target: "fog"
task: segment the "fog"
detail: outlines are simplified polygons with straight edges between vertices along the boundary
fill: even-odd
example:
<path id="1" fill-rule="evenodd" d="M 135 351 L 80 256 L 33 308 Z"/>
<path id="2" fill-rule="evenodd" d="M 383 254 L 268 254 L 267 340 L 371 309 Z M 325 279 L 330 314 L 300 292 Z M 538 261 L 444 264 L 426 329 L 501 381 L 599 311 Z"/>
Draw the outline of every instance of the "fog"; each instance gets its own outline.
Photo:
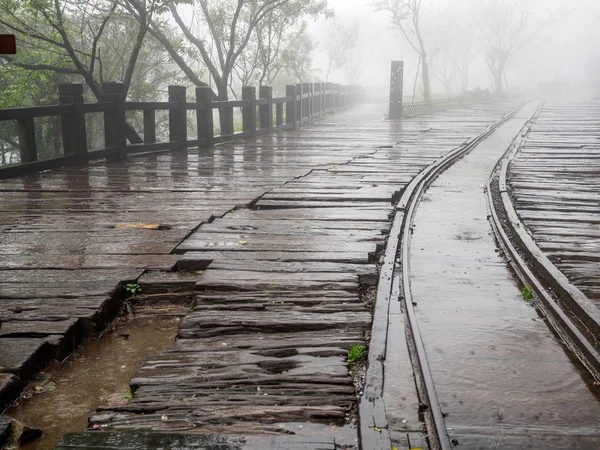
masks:
<path id="1" fill-rule="evenodd" d="M 106 81 L 122 81 L 129 101 L 152 101 L 166 98 L 168 84 L 184 84 L 190 91 L 196 86 L 210 85 L 217 100 L 239 98 L 243 85 L 272 85 L 277 95 L 283 95 L 287 84 L 322 81 L 365 86 L 370 95 L 384 101 L 388 91 L 391 60 L 404 60 L 404 95 L 409 99 L 426 99 L 431 96 L 453 96 L 476 90 L 499 96 L 533 94 L 545 97 L 589 98 L 597 94 L 600 69 L 600 0 L 193 0 L 182 2 L 155 0 L 95 0 L 91 1 L 61 0 L 49 3 L 18 0 L 0 3 L 0 33 L 16 34 L 17 55 L 0 55 L 0 108 L 56 103 L 56 85 L 61 82 L 84 82 L 87 98 L 91 102 L 102 97 L 101 84 Z"/>
<path id="2" fill-rule="evenodd" d="M 529 2 L 537 20 L 544 20 L 548 15 L 552 17 L 551 23 L 544 25 L 537 35 L 529 41 L 511 57 L 506 68 L 504 90 L 513 93 L 524 92 L 573 98 L 590 97 L 596 93 L 600 84 L 600 0 L 541 0 L 536 2 Z M 370 3 L 358 0 L 329 0 L 329 4 L 335 13 L 336 20 L 350 24 L 359 24 L 359 34 L 368 49 L 358 83 L 365 86 L 387 86 L 389 82 L 389 72 L 390 60 L 405 60 L 404 93 L 412 95 L 414 88 L 419 56 L 410 46 L 398 30 L 392 25 L 389 12 L 377 11 Z M 443 51 L 436 54 L 436 41 L 443 40 L 448 28 L 456 21 L 469 24 L 477 34 L 477 0 L 422 0 L 422 30 L 429 55 L 433 55 L 430 67 L 436 63 L 436 59 L 444 58 Z M 494 89 L 493 80 L 486 65 L 483 38 L 476 37 L 474 43 L 475 58 L 469 68 L 469 78 L 468 89 Z M 325 52 L 319 51 L 315 57 L 313 66 L 316 74 L 322 77 L 326 71 L 328 60 Z M 311 24 L 311 32 L 322 39 L 332 20 L 323 18 Z M 439 78 L 431 74 L 432 95 L 446 95 L 447 91 Z M 345 84 L 349 81 L 343 70 L 334 70 L 329 80 Z M 554 87 L 561 92 L 546 92 L 545 86 Z M 453 89 L 458 93 L 461 87 L 455 79 Z M 417 79 L 417 91 L 422 88 L 422 81 Z M 512 0 L 512 4 L 516 5 L 527 0 Z"/>

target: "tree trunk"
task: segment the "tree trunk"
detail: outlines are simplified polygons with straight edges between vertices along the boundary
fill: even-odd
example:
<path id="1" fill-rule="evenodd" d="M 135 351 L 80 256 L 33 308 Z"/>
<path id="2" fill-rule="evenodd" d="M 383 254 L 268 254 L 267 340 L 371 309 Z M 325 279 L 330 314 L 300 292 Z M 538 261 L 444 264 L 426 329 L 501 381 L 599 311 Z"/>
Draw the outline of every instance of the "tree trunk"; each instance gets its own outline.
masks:
<path id="1" fill-rule="evenodd" d="M 502 95 L 503 91 L 502 81 L 503 79 L 503 70 L 499 69 L 495 70 L 492 75 L 493 75 L 495 87 L 495 94 L 499 96 Z"/>
<path id="2" fill-rule="evenodd" d="M 219 108 L 219 118 L 221 131 L 221 135 L 232 126 L 233 120 L 233 108 Z M 224 77 L 217 85 L 218 101 L 228 101 L 228 89 L 227 78 Z"/>
<path id="3" fill-rule="evenodd" d="M 430 81 L 429 70 L 426 53 L 423 50 L 422 59 L 422 72 L 423 90 L 423 94 L 425 102 L 429 103 L 431 98 L 430 97 Z"/>
<path id="4" fill-rule="evenodd" d="M 468 91 L 469 85 L 469 66 L 466 64 L 464 64 L 461 73 L 461 93 Z"/>

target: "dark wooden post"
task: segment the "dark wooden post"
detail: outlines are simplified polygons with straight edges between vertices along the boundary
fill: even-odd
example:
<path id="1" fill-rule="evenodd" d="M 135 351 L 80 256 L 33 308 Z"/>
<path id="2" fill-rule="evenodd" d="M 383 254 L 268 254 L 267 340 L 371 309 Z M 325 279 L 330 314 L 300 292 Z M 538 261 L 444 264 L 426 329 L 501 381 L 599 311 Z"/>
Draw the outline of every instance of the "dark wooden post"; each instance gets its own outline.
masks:
<path id="1" fill-rule="evenodd" d="M 279 102 L 276 105 L 276 126 L 280 126 L 283 125 L 284 114 L 283 113 L 283 103 Z"/>
<path id="2" fill-rule="evenodd" d="M 149 110 L 143 110 L 143 125 L 144 143 L 149 144 L 156 143 L 156 110 L 153 109 Z"/>
<path id="3" fill-rule="evenodd" d="M 328 95 L 327 96 L 327 108 L 328 112 L 331 112 L 333 108 L 333 83 L 329 82 L 327 84 Z"/>
<path id="4" fill-rule="evenodd" d="M 311 91 L 310 108 L 310 112 L 313 119 L 316 114 L 316 103 L 317 99 L 316 88 L 316 83 L 311 83 Z"/>
<path id="5" fill-rule="evenodd" d="M 261 100 L 266 100 L 267 104 L 259 106 L 260 116 L 260 129 L 267 129 L 269 133 L 271 132 L 273 119 L 272 118 L 273 113 L 272 96 L 272 86 L 259 86 L 259 96 Z"/>
<path id="6" fill-rule="evenodd" d="M 307 97 L 302 100 L 302 117 L 308 119 L 306 120 L 310 119 L 309 115 L 310 93 L 310 84 L 308 83 L 302 83 L 302 96 L 307 95 Z"/>
<path id="7" fill-rule="evenodd" d="M 242 100 L 248 102 L 248 105 L 242 107 L 243 133 L 249 133 L 253 138 L 256 134 L 256 88 L 253 86 L 242 86 Z"/>
<path id="8" fill-rule="evenodd" d="M 63 105 L 68 104 L 72 105 L 72 112 L 70 116 L 60 116 L 63 144 L 63 155 L 77 154 L 77 164 L 84 164 L 88 162 L 86 129 L 85 116 L 82 110 L 84 102 L 83 93 L 83 85 L 80 83 L 59 83 L 58 87 L 59 93 L 59 103 Z"/>
<path id="9" fill-rule="evenodd" d="M 168 101 L 171 103 L 178 103 L 177 109 L 169 109 L 169 138 L 170 142 L 178 142 L 178 149 L 183 150 L 187 149 L 187 122 L 186 99 L 186 90 L 185 86 L 173 85 L 168 86 Z"/>
<path id="10" fill-rule="evenodd" d="M 288 98 L 286 102 L 286 123 L 289 129 L 295 129 L 297 125 L 297 121 L 296 117 L 297 111 L 297 85 L 286 85 L 286 97 Z"/>
<path id="11" fill-rule="evenodd" d="M 324 83 L 322 82 L 318 82 L 320 83 L 317 83 L 319 95 L 318 98 L 317 109 L 319 116 L 323 114 L 323 87 Z"/>
<path id="12" fill-rule="evenodd" d="M 18 132 L 20 149 L 20 157 L 22 163 L 34 162 L 38 160 L 35 131 L 34 120 L 32 116 L 31 118 L 17 119 Z"/>
<path id="13" fill-rule="evenodd" d="M 308 108 L 307 106 L 309 120 L 312 120 L 314 117 L 314 94 L 315 96 L 314 89 L 314 84 L 309 82 L 308 87 L 308 94 L 309 94 L 307 102 Z"/>
<path id="14" fill-rule="evenodd" d="M 403 68 L 404 64 L 403 61 L 392 61 L 391 64 L 390 89 L 389 112 L 388 116 L 390 120 L 402 119 L 403 109 Z"/>
<path id="15" fill-rule="evenodd" d="M 214 146 L 214 135 L 213 112 L 212 102 L 213 98 L 213 93 L 211 87 L 207 86 L 198 86 L 196 89 L 196 102 L 200 104 L 204 103 L 204 110 L 197 110 L 197 123 L 198 139 L 205 139 L 205 144 L 204 146 L 208 148 Z"/>
<path id="16" fill-rule="evenodd" d="M 303 93 L 303 87 L 302 83 L 297 83 L 296 86 L 296 94 L 297 98 L 296 109 L 296 120 L 300 123 L 298 124 L 302 125 L 303 111 L 303 101 L 302 97 Z"/>
<path id="17" fill-rule="evenodd" d="M 106 82 L 101 85 L 103 101 L 112 102 L 115 108 L 104 112 L 105 134 L 105 147 L 113 147 L 113 151 L 107 153 L 107 160 L 124 160 L 127 156 L 127 152 L 125 128 L 126 123 L 124 106 L 125 100 L 125 89 L 123 82 Z"/>

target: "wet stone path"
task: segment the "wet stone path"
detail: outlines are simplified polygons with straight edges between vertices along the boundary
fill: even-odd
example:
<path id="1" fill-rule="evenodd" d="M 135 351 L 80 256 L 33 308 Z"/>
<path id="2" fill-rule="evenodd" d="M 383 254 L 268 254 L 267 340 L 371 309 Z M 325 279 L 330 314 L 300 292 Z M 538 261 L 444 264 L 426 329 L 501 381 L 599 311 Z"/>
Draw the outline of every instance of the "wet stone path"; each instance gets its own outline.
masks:
<path id="1" fill-rule="evenodd" d="M 326 119 L 301 130 L 221 146 L 212 151 L 161 154 L 131 159 L 123 166 L 94 165 L 80 169 L 67 169 L 4 182 L 2 228 L 8 251 L 1 256 L 3 282 L 2 321 L 17 330 L 20 322 L 36 322 L 38 334 L 22 332 L 0 336 L 12 349 L 18 338 L 44 348 L 66 341 L 69 322 L 78 327 L 97 319 L 97 329 L 110 317 L 106 304 L 122 302 L 113 292 L 118 281 L 138 279 L 145 297 L 188 298 L 192 311 L 181 320 L 177 341 L 168 349 L 147 359 L 131 380 L 134 396 L 126 405 L 100 408 L 89 422 L 110 433 L 75 434 L 63 440 L 62 448 L 125 444 L 129 438 L 118 431 L 163 431 L 177 434 L 268 435 L 309 448 L 356 445 L 356 403 L 361 377 L 350 374 L 346 355 L 351 345 L 367 343 L 371 326 L 370 301 L 376 280 L 379 251 L 383 248 L 398 192 L 423 168 L 480 132 L 514 107 L 515 103 L 493 103 L 417 117 L 397 124 L 381 121 L 382 107 L 367 106 Z M 27 379 L 46 362 L 24 351 L 1 364 L 6 372 Z M 115 224 L 161 224 L 160 229 L 115 228 Z M 263 439 L 256 448 L 284 448 Z M 67 327 L 43 331 L 48 322 Z"/>
<path id="2" fill-rule="evenodd" d="M 222 216 L 237 206 L 245 207 L 265 192 L 292 179 L 306 174 L 315 167 L 344 162 L 390 143 L 390 126 L 380 120 L 380 108 L 368 106 L 323 120 L 318 127 L 270 135 L 258 139 L 219 146 L 211 150 L 191 150 L 187 152 L 169 152 L 133 157 L 121 164 L 94 163 L 80 168 L 72 167 L 5 180 L 0 183 L 0 360 L 0 407 L 12 401 L 27 382 L 52 359 L 62 360 L 85 337 L 102 330 L 116 315 L 122 304 L 124 292 L 118 283 L 134 281 L 147 269 L 170 270 L 178 259 L 171 251 L 200 224 Z M 137 229 L 134 224 L 159 225 L 154 229 Z"/>
<path id="3" fill-rule="evenodd" d="M 488 222 L 484 186 L 497 161 L 535 110 L 536 105 L 530 103 L 472 152 L 441 175 L 428 190 L 417 212 L 411 247 L 411 274 L 413 298 L 433 377 L 450 436 L 458 441 L 461 449 L 518 448 L 543 449 L 594 449 L 600 447 L 600 404 L 597 390 L 588 376 L 540 317 L 532 304 L 522 298 L 519 285 L 510 272 L 503 257 L 497 253 L 494 238 Z M 543 176 L 538 166 L 530 168 L 529 173 Z"/>

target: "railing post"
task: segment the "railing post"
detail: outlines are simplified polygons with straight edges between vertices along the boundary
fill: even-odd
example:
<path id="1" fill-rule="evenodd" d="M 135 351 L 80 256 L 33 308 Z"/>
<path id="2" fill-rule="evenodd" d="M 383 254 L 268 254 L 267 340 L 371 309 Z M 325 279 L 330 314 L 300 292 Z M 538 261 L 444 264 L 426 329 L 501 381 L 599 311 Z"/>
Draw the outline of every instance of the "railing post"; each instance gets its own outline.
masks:
<path id="1" fill-rule="evenodd" d="M 307 96 L 302 102 L 302 117 L 308 119 L 306 120 L 310 120 L 310 108 L 309 110 L 310 102 L 310 83 L 303 83 L 302 86 L 302 95 L 307 94 Z"/>
<path id="2" fill-rule="evenodd" d="M 242 107 L 242 125 L 244 129 L 244 133 L 249 133 L 252 137 L 256 136 L 256 88 L 253 86 L 242 86 L 242 100 L 248 101 L 248 105 Z"/>
<path id="3" fill-rule="evenodd" d="M 169 109 L 169 138 L 170 142 L 177 142 L 179 150 L 185 150 L 187 147 L 187 113 L 185 103 L 186 105 L 186 89 L 184 86 L 174 85 L 170 85 L 168 88 L 168 101 L 171 103 L 178 103 L 178 109 Z"/>
<path id="4" fill-rule="evenodd" d="M 34 162 L 38 160 L 35 130 L 33 117 L 29 118 L 19 119 L 17 121 L 20 150 L 20 157 L 22 163 Z"/>
<path id="5" fill-rule="evenodd" d="M 104 112 L 105 134 L 105 147 L 114 147 L 114 152 L 107 152 L 107 160 L 124 160 L 127 156 L 127 152 L 125 128 L 126 125 L 124 104 L 125 102 L 125 88 L 123 82 L 106 82 L 101 85 L 103 101 L 114 103 L 114 110 Z"/>
<path id="6" fill-rule="evenodd" d="M 334 106 L 333 101 L 334 97 L 333 88 L 333 83 L 329 82 L 327 83 L 328 95 L 328 99 L 327 106 L 328 112 L 332 111 Z"/>
<path id="7" fill-rule="evenodd" d="M 324 87 L 324 83 L 319 81 L 318 86 L 319 95 L 318 100 L 318 114 L 321 115 L 323 114 L 323 102 L 324 94 L 323 96 Z"/>
<path id="8" fill-rule="evenodd" d="M 213 112 L 212 102 L 213 98 L 213 93 L 211 87 L 207 86 L 198 86 L 196 89 L 196 102 L 200 104 L 202 103 L 205 105 L 203 111 L 197 110 L 197 125 L 198 139 L 205 139 L 205 148 L 211 148 L 214 144 L 214 135 Z"/>
<path id="9" fill-rule="evenodd" d="M 295 129 L 297 125 L 296 113 L 297 113 L 297 85 L 286 85 L 286 97 L 287 97 L 292 99 L 286 101 L 286 124 L 289 129 Z"/>
<path id="10" fill-rule="evenodd" d="M 276 123 L 275 121 L 276 126 L 280 126 L 283 125 L 283 120 L 284 116 L 283 111 L 283 103 L 279 102 L 276 105 Z"/>
<path id="11" fill-rule="evenodd" d="M 144 143 L 149 144 L 156 143 L 156 111 L 152 109 L 153 110 L 143 110 L 143 125 Z"/>
<path id="12" fill-rule="evenodd" d="M 314 88 L 314 84 L 309 82 L 308 87 L 309 92 L 308 103 L 308 112 L 309 120 L 312 120 L 314 117 L 314 99 L 315 101 L 314 94 L 315 96 Z"/>
<path id="13" fill-rule="evenodd" d="M 302 83 L 297 83 L 296 86 L 296 94 L 297 98 L 296 109 L 296 120 L 300 123 L 298 124 L 302 125 L 303 111 L 303 101 L 302 97 L 303 93 Z"/>
<path id="14" fill-rule="evenodd" d="M 260 129 L 267 129 L 269 133 L 272 131 L 272 123 L 273 121 L 272 117 L 273 113 L 272 100 L 272 86 L 259 86 L 259 96 L 261 100 L 266 100 L 268 104 L 264 105 L 260 105 L 259 109 L 260 113 Z"/>
<path id="15" fill-rule="evenodd" d="M 64 115 L 60 117 L 63 145 L 63 154 L 68 155 L 73 154 L 77 155 L 77 164 L 83 164 L 88 163 L 86 127 L 84 114 L 82 110 L 84 101 L 83 94 L 83 85 L 80 83 L 59 83 L 58 87 L 59 95 L 59 104 L 64 105 L 72 105 L 71 115 Z"/>

